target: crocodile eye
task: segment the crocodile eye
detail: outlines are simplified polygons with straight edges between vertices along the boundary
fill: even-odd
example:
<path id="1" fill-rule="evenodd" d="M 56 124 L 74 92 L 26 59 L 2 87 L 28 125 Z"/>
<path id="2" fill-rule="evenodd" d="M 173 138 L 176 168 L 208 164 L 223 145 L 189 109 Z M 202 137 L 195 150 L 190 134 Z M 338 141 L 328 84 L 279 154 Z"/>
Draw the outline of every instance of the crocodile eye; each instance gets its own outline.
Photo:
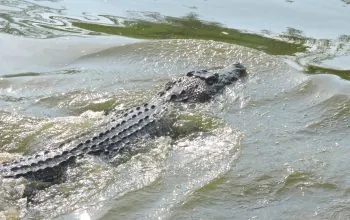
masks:
<path id="1" fill-rule="evenodd" d="M 187 73 L 186 76 L 191 77 L 194 75 L 195 71 L 191 71 Z"/>
<path id="2" fill-rule="evenodd" d="M 205 78 L 206 83 L 210 85 L 211 85 L 217 82 L 219 77 L 220 76 L 216 73 L 212 75 L 207 77 L 208 78 Z"/>
<path id="3" fill-rule="evenodd" d="M 176 99 L 178 97 L 174 94 L 172 95 L 171 95 L 170 99 L 171 101 Z"/>

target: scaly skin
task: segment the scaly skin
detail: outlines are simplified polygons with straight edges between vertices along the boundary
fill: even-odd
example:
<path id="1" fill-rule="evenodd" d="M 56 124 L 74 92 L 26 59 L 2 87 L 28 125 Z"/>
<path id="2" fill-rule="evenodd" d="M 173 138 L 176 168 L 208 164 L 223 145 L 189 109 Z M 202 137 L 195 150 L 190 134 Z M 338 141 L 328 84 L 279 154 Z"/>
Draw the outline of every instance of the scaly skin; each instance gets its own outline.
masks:
<path id="1" fill-rule="evenodd" d="M 204 102 L 209 100 L 215 95 L 221 92 L 226 86 L 231 84 L 246 73 L 244 67 L 239 64 L 235 64 L 231 67 L 226 69 L 224 73 L 220 74 L 210 71 L 205 70 L 188 72 L 187 75 L 171 81 L 166 84 L 164 90 L 148 103 L 129 109 L 122 117 L 112 120 L 108 128 L 97 135 L 78 144 L 69 150 L 59 151 L 62 146 L 56 151 L 46 151 L 9 163 L 0 164 L 0 174 L 5 178 L 16 178 L 22 176 L 31 179 L 40 180 L 46 182 L 58 182 L 68 165 L 74 163 L 76 158 L 89 154 L 98 155 L 110 159 L 139 140 L 146 137 L 157 135 L 161 125 L 160 123 L 172 102 Z"/>

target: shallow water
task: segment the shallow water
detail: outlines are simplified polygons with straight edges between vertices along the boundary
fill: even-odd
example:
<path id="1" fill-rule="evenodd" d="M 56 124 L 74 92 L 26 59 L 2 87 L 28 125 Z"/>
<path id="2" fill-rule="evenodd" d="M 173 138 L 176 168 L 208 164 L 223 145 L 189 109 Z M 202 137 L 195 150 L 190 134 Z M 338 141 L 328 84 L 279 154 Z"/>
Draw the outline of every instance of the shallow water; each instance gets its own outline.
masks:
<path id="1" fill-rule="evenodd" d="M 249 1 L 224 1 L 219 4 L 215 1 L 160 1 L 117 2 L 105 1 L 0 1 L 1 26 L 0 46 L 0 162 L 54 147 L 60 142 L 91 132 L 98 132 L 106 121 L 103 113 L 113 107 L 121 110 L 150 100 L 167 80 L 195 69 L 226 66 L 238 61 L 248 68 L 248 78 L 225 90 L 224 94 L 209 103 L 184 106 L 176 112 L 185 117 L 188 124 L 200 127 L 181 133 L 178 140 L 165 136 L 139 144 L 148 151 L 133 156 L 124 163 L 117 166 L 93 157 L 86 157 L 68 170 L 67 180 L 37 193 L 30 203 L 20 197 L 27 180 L 0 180 L 0 218 L 114 219 L 346 219 L 350 217 L 349 185 L 350 125 L 350 83 L 347 79 L 349 68 L 349 45 L 348 41 L 350 8 L 346 1 L 282 1 L 272 0 L 261 3 Z M 233 44 L 221 42 L 217 39 L 197 38 L 153 40 L 148 37 L 141 39 L 106 35 L 103 28 L 100 33 L 72 25 L 75 18 L 82 22 L 112 25 L 115 20 L 139 18 L 148 21 L 157 15 L 180 17 L 192 12 L 198 13 L 198 19 L 219 22 L 229 27 L 276 39 L 299 41 L 308 48 L 293 55 L 289 52 L 279 56 L 255 42 Z"/>

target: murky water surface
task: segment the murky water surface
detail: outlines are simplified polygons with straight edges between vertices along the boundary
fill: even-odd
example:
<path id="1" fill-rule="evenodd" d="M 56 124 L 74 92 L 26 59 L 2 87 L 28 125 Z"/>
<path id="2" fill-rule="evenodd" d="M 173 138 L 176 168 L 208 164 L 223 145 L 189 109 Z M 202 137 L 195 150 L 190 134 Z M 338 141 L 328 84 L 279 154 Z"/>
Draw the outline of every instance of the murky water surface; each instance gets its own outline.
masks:
<path id="1" fill-rule="evenodd" d="M 123 110 L 151 99 L 168 80 L 192 70 L 230 65 L 235 62 L 242 62 L 248 68 L 248 78 L 227 89 L 224 93 L 209 103 L 184 106 L 176 111 L 189 124 L 176 139 L 164 136 L 138 144 L 148 150 L 130 157 L 125 163 L 114 165 L 95 157 L 87 157 L 79 160 L 76 166 L 69 168 L 66 181 L 40 191 L 29 201 L 21 196 L 27 181 L 23 179 L 0 179 L 0 219 L 24 218 L 31 219 L 249 219 L 350 219 L 350 162 L 350 81 L 350 43 L 350 6 L 347 0 L 301 1 L 268 0 L 263 2 L 251 1 L 105 1 L 0 1 L 0 162 L 54 147 L 60 142 L 99 131 L 106 121 L 104 112 L 112 108 Z M 183 23 L 198 31 L 198 35 L 190 35 L 186 32 L 176 32 L 175 38 L 168 35 L 177 29 L 167 27 L 174 19 L 187 16 Z M 202 21 L 209 22 L 218 34 L 209 36 L 201 27 Z M 230 43 L 226 35 L 234 34 L 237 29 L 239 33 L 252 33 Z M 291 50 L 284 53 L 273 48 L 276 42 L 270 39 L 283 41 L 278 43 Z M 218 22 L 230 29 L 223 29 L 214 22 Z"/>

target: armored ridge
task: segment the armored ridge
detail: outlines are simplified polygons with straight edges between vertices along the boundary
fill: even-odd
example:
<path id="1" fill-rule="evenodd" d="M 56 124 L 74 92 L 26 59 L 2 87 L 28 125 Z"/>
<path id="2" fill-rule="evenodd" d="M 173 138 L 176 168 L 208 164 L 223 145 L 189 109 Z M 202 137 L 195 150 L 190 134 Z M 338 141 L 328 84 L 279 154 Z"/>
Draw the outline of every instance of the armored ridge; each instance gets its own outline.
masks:
<path id="1" fill-rule="evenodd" d="M 58 151 L 64 147 L 59 146 L 57 151 L 45 151 L 28 157 L 24 157 L 17 161 L 6 163 L 0 165 L 0 173 L 3 177 L 8 178 L 25 177 L 31 179 L 38 179 L 47 182 L 56 182 L 64 172 L 68 165 L 74 163 L 76 158 L 89 154 L 98 155 L 110 159 L 137 141 L 143 138 L 156 135 L 159 128 L 159 123 L 171 104 L 175 102 L 204 102 L 209 100 L 215 95 L 221 92 L 226 86 L 231 84 L 246 73 L 245 68 L 240 64 L 236 64 L 223 70 L 221 74 L 214 71 L 203 70 L 197 71 L 191 71 L 184 76 L 166 83 L 164 90 L 148 103 L 130 109 L 121 117 L 112 119 L 108 128 L 99 134 L 87 139 L 68 150 Z"/>
<path id="2" fill-rule="evenodd" d="M 22 158 L 18 161 L 7 164 L 0 165 L 0 169 L 3 177 L 18 177 L 23 176 L 32 179 L 39 179 L 47 182 L 51 182 L 56 180 L 61 172 L 78 157 L 87 154 L 99 155 L 108 158 L 110 158 L 117 154 L 136 140 L 152 134 L 153 125 L 155 121 L 159 119 L 166 110 L 166 102 L 161 105 L 154 103 L 149 103 L 136 107 L 129 110 L 119 119 L 111 121 L 108 129 L 80 143 L 71 149 L 63 151 L 46 151 L 27 157 Z M 63 146 L 58 147 L 62 148 Z"/>

